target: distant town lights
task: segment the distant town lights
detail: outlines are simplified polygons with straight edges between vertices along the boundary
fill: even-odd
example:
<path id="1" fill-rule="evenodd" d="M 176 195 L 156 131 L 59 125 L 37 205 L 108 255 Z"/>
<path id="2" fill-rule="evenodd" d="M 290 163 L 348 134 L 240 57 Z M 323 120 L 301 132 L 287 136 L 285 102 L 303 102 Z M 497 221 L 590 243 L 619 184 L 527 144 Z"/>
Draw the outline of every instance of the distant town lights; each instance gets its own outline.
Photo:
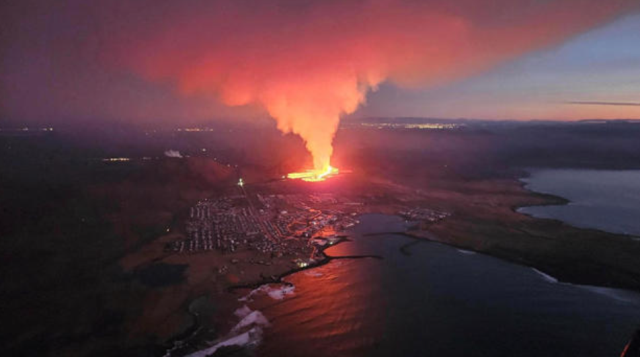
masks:
<path id="1" fill-rule="evenodd" d="M 122 162 L 129 161 L 132 159 L 125 157 L 114 157 L 110 158 L 105 158 L 101 160 L 104 162 Z"/>

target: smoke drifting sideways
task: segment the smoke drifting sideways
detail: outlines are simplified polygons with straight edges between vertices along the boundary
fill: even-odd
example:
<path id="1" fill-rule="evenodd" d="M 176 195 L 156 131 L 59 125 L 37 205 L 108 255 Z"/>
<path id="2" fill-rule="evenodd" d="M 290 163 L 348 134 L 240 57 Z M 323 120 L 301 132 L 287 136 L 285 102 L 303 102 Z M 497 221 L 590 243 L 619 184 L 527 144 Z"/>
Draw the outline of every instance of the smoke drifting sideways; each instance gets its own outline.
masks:
<path id="1" fill-rule="evenodd" d="M 141 35 L 125 47 L 123 62 L 149 80 L 173 82 L 183 94 L 199 93 L 219 97 L 226 105 L 258 104 L 266 109 L 281 131 L 301 135 L 312 157 L 315 172 L 325 172 L 330 166 L 333 139 L 342 115 L 352 113 L 365 102 L 367 93 L 387 79 L 403 86 L 435 85 L 467 76 L 529 51 L 560 43 L 567 38 L 610 20 L 629 9 L 633 1 L 568 0 L 555 1 L 472 0 L 451 2 L 437 1 L 240 1 L 182 4 L 180 9 L 169 11 L 156 28 L 135 31 Z"/>
<path id="2" fill-rule="evenodd" d="M 173 86 L 181 96 L 206 96 L 230 106 L 254 106 L 265 109 L 283 133 L 294 133 L 301 136 L 313 158 L 313 169 L 319 173 L 328 171 L 333 150 L 332 143 L 342 115 L 352 113 L 366 102 L 366 95 L 386 80 L 405 87 L 432 86 L 464 78 L 531 51 L 560 44 L 567 39 L 637 9 L 637 0 L 460 0 L 456 1 L 426 0 L 243 0 L 131 1 L 117 0 L 90 4 L 77 0 L 71 0 L 63 6 L 45 5 L 35 18 L 42 18 L 44 13 L 56 13 L 67 37 L 72 38 L 62 47 L 69 58 L 79 47 L 101 52 L 98 60 L 104 71 L 128 71 L 152 83 Z M 43 29 L 54 35 L 55 21 L 49 20 Z M 58 36 L 50 42 L 64 41 L 65 36 Z M 81 96 L 83 91 L 78 90 L 73 94 Z"/>

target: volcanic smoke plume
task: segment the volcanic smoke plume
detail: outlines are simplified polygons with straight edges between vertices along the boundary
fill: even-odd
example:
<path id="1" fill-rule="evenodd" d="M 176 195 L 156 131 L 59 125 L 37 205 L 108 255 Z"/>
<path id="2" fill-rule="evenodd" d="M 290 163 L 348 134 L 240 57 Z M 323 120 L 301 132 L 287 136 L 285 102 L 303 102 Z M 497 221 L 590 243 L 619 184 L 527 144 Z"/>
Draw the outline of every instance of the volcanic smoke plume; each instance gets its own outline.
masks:
<path id="1" fill-rule="evenodd" d="M 529 51 L 560 43 L 567 38 L 611 20 L 635 6 L 636 0 L 569 0 L 555 1 L 533 0 L 393 1 L 328 1 L 263 1 L 231 0 L 182 2 L 177 5 L 163 5 L 144 13 L 146 17 L 123 15 L 126 21 L 113 35 L 118 63 L 150 80 L 173 83 L 183 94 L 211 95 L 232 106 L 249 104 L 261 106 L 277 121 L 278 128 L 285 133 L 292 132 L 301 136 L 312 156 L 315 171 L 324 171 L 329 167 L 333 140 L 341 115 L 352 113 L 365 102 L 367 93 L 386 79 L 402 86 L 433 85 L 470 75 Z M 118 12 L 127 13 L 127 5 L 122 5 Z"/>

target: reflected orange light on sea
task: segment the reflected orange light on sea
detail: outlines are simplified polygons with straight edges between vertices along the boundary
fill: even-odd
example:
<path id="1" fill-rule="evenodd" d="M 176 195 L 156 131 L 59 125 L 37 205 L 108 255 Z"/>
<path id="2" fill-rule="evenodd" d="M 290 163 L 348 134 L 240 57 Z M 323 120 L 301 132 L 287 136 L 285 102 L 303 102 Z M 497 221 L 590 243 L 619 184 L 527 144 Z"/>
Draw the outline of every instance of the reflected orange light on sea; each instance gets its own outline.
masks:
<path id="1" fill-rule="evenodd" d="M 373 259 L 336 259 L 325 265 L 291 275 L 285 279 L 295 286 L 294 293 L 283 300 L 274 300 L 265 295 L 257 296 L 249 306 L 264 313 L 273 324 L 264 330 L 265 338 L 259 349 L 259 355 L 273 356 L 296 355 L 323 355 L 350 356 L 361 355 L 371 350 L 372 346 L 384 336 L 385 314 L 386 296 L 380 283 L 381 277 L 380 261 Z M 356 246 L 350 242 L 344 242 L 327 249 L 327 254 L 333 256 L 346 256 L 359 254 Z"/>

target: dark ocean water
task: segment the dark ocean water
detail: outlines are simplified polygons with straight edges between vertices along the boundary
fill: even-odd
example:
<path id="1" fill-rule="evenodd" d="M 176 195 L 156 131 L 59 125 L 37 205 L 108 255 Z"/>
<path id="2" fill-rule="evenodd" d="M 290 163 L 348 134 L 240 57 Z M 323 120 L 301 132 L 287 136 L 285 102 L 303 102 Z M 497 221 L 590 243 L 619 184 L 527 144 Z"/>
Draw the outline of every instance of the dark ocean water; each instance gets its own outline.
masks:
<path id="1" fill-rule="evenodd" d="M 265 295 L 257 296 L 250 306 L 263 312 L 271 322 L 257 351 L 259 356 L 583 356 L 618 356 L 634 330 L 640 326 L 640 295 L 627 291 L 593 288 L 557 283 L 527 267 L 516 265 L 487 256 L 462 251 L 436 243 L 415 241 L 403 236 L 394 235 L 362 236 L 367 232 L 399 231 L 404 223 L 397 216 L 365 215 L 353 232 L 353 240 L 330 248 L 327 252 L 332 256 L 366 254 L 379 254 L 385 259 L 334 260 L 324 266 L 292 275 L 286 279 L 295 285 L 295 293 L 277 301 Z M 403 252 L 399 249 L 408 244 Z"/>
<path id="2" fill-rule="evenodd" d="M 611 232 L 628 234 L 640 236 L 640 170 L 616 171 L 600 170 L 546 169 L 532 171 L 531 177 L 524 179 L 527 188 L 533 191 L 561 196 L 571 201 L 568 205 L 552 206 L 535 206 L 521 208 L 517 211 L 541 218 L 550 218 L 557 219 L 578 227 L 598 229 Z"/>

